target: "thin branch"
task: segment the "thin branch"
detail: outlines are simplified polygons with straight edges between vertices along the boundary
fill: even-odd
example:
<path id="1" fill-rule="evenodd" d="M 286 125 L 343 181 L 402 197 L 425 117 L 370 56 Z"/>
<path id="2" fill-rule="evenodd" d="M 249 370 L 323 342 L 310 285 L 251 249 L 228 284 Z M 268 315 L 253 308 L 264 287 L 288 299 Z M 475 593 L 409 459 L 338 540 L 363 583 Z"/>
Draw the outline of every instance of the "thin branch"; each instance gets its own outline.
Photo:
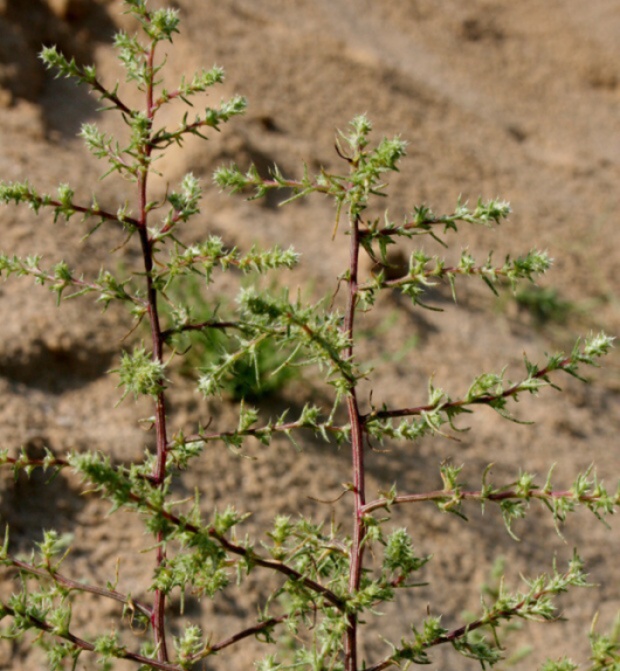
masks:
<path id="1" fill-rule="evenodd" d="M 205 650 L 193 657 L 196 661 L 212 654 L 214 654 L 248 637 L 258 634 L 279 624 L 289 619 L 289 615 L 284 615 L 269 619 L 247 628 L 215 644 L 207 646 Z"/>
<path id="2" fill-rule="evenodd" d="M 53 291 L 59 293 L 63 292 L 68 286 L 75 287 L 77 291 L 65 297 L 67 299 L 93 292 L 101 294 L 101 300 L 107 300 L 106 295 L 107 289 L 104 283 L 89 282 L 82 279 L 75 278 L 71 275 L 60 277 L 45 271 L 36 266 L 30 267 L 26 266 L 22 266 L 18 272 L 23 275 L 30 276 L 40 280 L 41 284 L 49 283 Z M 125 300 L 133 304 L 141 307 L 146 305 L 146 302 L 127 292 L 123 285 L 117 293 L 118 300 Z"/>
<path id="3" fill-rule="evenodd" d="M 26 457 L 22 456 L 18 457 L 10 457 L 7 455 L 2 454 L 0 457 L 0 465 L 10 464 L 19 468 L 36 467 L 40 467 L 45 470 L 50 467 L 63 468 L 71 466 L 68 461 L 62 458 L 49 458 L 39 459 Z"/>
<path id="4" fill-rule="evenodd" d="M 399 226 L 390 226 L 377 229 L 365 228 L 361 228 L 359 232 L 360 239 L 367 237 L 388 237 L 400 235 L 404 231 L 410 231 L 418 228 L 423 230 L 431 226 L 444 225 L 451 223 L 442 218 L 430 218 L 419 221 L 413 221 L 407 222 Z"/>
<path id="5" fill-rule="evenodd" d="M 437 403 L 391 410 L 374 410 L 360 417 L 364 425 L 373 420 L 379 419 L 415 416 L 441 409 L 446 410 L 465 408 L 470 405 L 491 405 L 496 402 L 516 395 L 524 391 L 523 387 L 524 379 L 497 394 L 484 394 L 469 400 L 464 399 L 453 401 L 444 402 L 440 399 Z M 574 363 L 574 358 L 567 356 L 555 366 L 551 368 L 547 366 L 533 374 L 527 379 L 545 379 L 548 374 L 555 370 L 564 370 Z"/>
<path id="6" fill-rule="evenodd" d="M 60 632 L 46 621 L 26 613 L 18 613 L 12 608 L 0 601 L 0 607 L 4 613 L 14 617 L 18 614 L 20 618 L 27 618 L 33 627 L 61 639 L 69 642 L 77 648 L 90 652 L 95 652 L 95 646 L 91 643 L 69 632 Z M 121 659 L 125 659 L 145 665 L 151 668 L 160 669 L 163 671 L 183 671 L 181 666 L 164 662 L 122 649 L 119 649 L 115 657 Z"/>
<path id="7" fill-rule="evenodd" d="M 208 321 L 180 325 L 180 326 L 164 330 L 161 333 L 161 337 L 165 340 L 176 334 L 191 331 L 198 331 L 211 328 L 224 330 L 230 328 L 234 328 L 242 330 L 245 326 L 242 322 L 209 320 Z"/>
<path id="8" fill-rule="evenodd" d="M 504 609 L 497 609 L 488 613 L 484 616 L 468 624 L 464 625 L 424 643 L 420 648 L 419 653 L 436 646 L 446 643 L 452 643 L 485 626 L 492 626 L 503 620 L 508 620 L 515 616 L 521 616 L 520 611 L 543 598 L 549 594 L 557 593 L 551 589 L 543 589 L 533 594 L 529 594 L 512 608 Z M 365 671 L 381 671 L 395 665 L 400 666 L 400 662 L 396 657 L 398 655 L 392 655 L 382 661 L 366 668 Z M 544 618 L 540 618 L 546 621 L 550 621 Z"/>
<path id="9" fill-rule="evenodd" d="M 47 570 L 40 568 L 28 563 L 14 558 L 9 555 L 1 562 L 24 572 L 42 577 L 47 578 L 72 590 L 91 593 L 100 596 L 128 605 L 132 605 L 143 614 L 150 618 L 152 614 L 152 608 L 130 597 L 115 590 L 110 590 L 80 582 L 68 578 L 62 574 L 52 570 Z"/>
<path id="10" fill-rule="evenodd" d="M 328 588 L 313 580 L 304 576 L 303 574 L 280 561 L 262 558 L 246 548 L 235 544 L 231 542 L 212 528 L 207 533 L 218 542 L 228 551 L 248 559 L 249 562 L 275 571 L 287 576 L 287 577 L 300 582 L 309 589 L 321 595 L 339 610 L 344 611 L 345 607 L 345 601 Z"/>
<path id="11" fill-rule="evenodd" d="M 272 425 L 268 424 L 262 427 L 246 429 L 242 431 L 228 431 L 208 433 L 198 433 L 183 437 L 182 444 L 187 444 L 199 442 L 206 442 L 242 436 L 260 438 L 263 434 L 277 433 L 288 433 L 293 430 L 305 429 L 309 429 L 320 432 L 324 431 L 333 433 L 337 433 L 349 430 L 349 425 L 340 425 L 307 423 L 299 421 L 285 423 Z M 168 443 L 168 449 L 172 449 L 179 444 L 177 441 L 173 440 Z"/>
<path id="12" fill-rule="evenodd" d="M 483 501 L 499 502 L 507 500 L 525 500 L 536 499 L 545 502 L 551 502 L 564 499 L 586 504 L 591 503 L 596 503 L 604 498 L 606 494 L 594 495 L 577 495 L 571 490 L 547 491 L 543 489 L 533 488 L 526 493 L 513 489 L 498 491 L 486 492 L 482 490 L 437 490 L 418 494 L 400 495 L 390 498 L 380 498 L 367 503 L 363 508 L 363 513 L 367 514 L 382 508 L 409 503 L 456 501 Z M 620 505 L 620 500 L 614 502 Z"/>
<path id="13" fill-rule="evenodd" d="M 276 560 L 263 558 L 247 548 L 234 544 L 212 527 L 206 530 L 209 536 L 215 540 L 225 549 L 232 553 L 245 558 L 249 563 L 273 570 L 301 583 L 309 589 L 321 595 L 339 610 L 344 611 L 345 607 L 345 601 L 328 588 L 311 579 L 284 563 Z M 204 531 L 195 525 L 168 511 L 156 507 L 149 502 L 130 492 L 129 498 L 133 501 L 160 515 L 165 519 L 179 527 L 194 534 L 198 534 Z"/>
<path id="14" fill-rule="evenodd" d="M 129 116 L 133 116 L 134 112 L 122 102 L 116 93 L 111 92 L 106 88 L 96 79 L 88 79 L 88 85 L 101 94 L 101 98 L 109 100 L 120 112 Z"/>
<path id="15" fill-rule="evenodd" d="M 28 201 L 37 209 L 41 207 L 50 207 L 57 208 L 60 214 L 71 211 L 85 215 L 85 217 L 97 217 L 105 221 L 110 221 L 118 224 L 124 227 L 128 225 L 138 228 L 139 224 L 138 220 L 129 216 L 120 217 L 116 214 L 90 206 L 84 206 L 78 205 L 72 202 L 64 203 L 57 200 L 33 194 L 29 194 Z"/>
<path id="16" fill-rule="evenodd" d="M 486 275 L 504 277 L 509 277 L 509 271 L 501 267 L 491 267 L 482 265 L 469 268 L 464 268 L 456 266 L 450 267 L 446 267 L 419 272 L 414 275 L 406 274 L 393 280 L 385 280 L 380 283 L 370 281 L 364 283 L 359 286 L 359 291 L 368 291 L 380 288 L 396 288 L 410 284 L 419 284 L 428 279 L 441 279 L 455 275 L 463 275 L 467 276 L 476 275 L 483 277 Z"/>
<path id="17" fill-rule="evenodd" d="M 140 149 L 142 168 L 138 182 L 140 220 L 137 224 L 145 272 L 147 301 L 154 361 L 159 363 L 163 362 L 163 341 L 158 309 L 158 290 L 153 279 L 153 245 L 150 239 L 147 225 L 148 217 L 147 185 L 149 174 L 149 165 L 152 149 L 150 142 L 146 142 Z M 167 472 L 167 448 L 166 401 L 163 389 L 156 394 L 155 403 L 156 456 L 152 474 L 153 483 L 163 489 Z M 169 660 L 166 639 L 166 622 L 165 611 L 166 593 L 156 588 L 151 623 L 159 661 L 165 663 Z M 153 92 L 155 71 L 154 62 L 157 41 L 153 40 L 147 54 L 146 63 L 146 107 L 150 130 L 154 116 L 153 103 Z M 157 540 L 156 561 L 158 567 L 164 563 L 166 558 L 165 539 L 163 532 L 159 531 L 156 536 Z M 150 22 L 150 15 L 146 11 L 145 19 Z"/>
<path id="18" fill-rule="evenodd" d="M 365 475 L 363 425 L 356 393 L 355 380 L 349 380 L 352 384 L 347 396 L 347 406 L 351 432 L 352 472 L 353 477 L 354 509 L 353 534 L 349 575 L 349 593 L 354 594 L 359 590 L 363 568 L 365 529 L 363 517 L 363 507 L 365 503 Z M 360 243 L 359 232 L 359 219 L 356 215 L 351 220 L 350 262 L 349 271 L 347 304 L 343 329 L 350 343 L 343 354 L 348 361 L 353 359 L 354 326 L 356 306 L 358 299 L 358 274 Z M 348 624 L 345 636 L 345 671 L 357 671 L 358 664 L 357 655 L 357 630 L 358 618 L 356 613 L 350 613 L 348 617 Z"/>

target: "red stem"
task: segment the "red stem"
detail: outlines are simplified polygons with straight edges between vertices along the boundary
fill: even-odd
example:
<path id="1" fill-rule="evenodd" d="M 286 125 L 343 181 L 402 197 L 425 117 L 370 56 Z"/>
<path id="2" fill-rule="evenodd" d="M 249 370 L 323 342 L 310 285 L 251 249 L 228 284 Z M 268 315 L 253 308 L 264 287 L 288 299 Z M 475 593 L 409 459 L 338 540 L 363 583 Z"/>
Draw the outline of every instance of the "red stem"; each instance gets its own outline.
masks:
<path id="1" fill-rule="evenodd" d="M 352 380 L 347 401 L 347 407 L 351 430 L 354 507 L 354 522 L 349 577 L 349 591 L 351 595 L 359 590 L 363 561 L 363 544 L 365 533 L 363 520 L 365 500 L 365 480 L 362 421 L 358 405 L 354 380 Z M 350 267 L 350 274 L 348 282 L 348 295 L 344 326 L 344 331 L 351 342 L 345 351 L 345 358 L 350 360 L 353 356 L 353 339 L 355 311 L 358 291 L 359 235 L 359 217 L 354 217 L 351 222 Z M 357 614 L 351 613 L 348 617 L 348 627 L 345 637 L 345 671 L 356 671 L 358 666 L 357 659 Z"/>
<path id="2" fill-rule="evenodd" d="M 159 363 L 163 362 L 163 339 L 159 319 L 157 300 L 157 291 L 153 282 L 153 251 L 147 228 L 148 209 L 147 204 L 147 185 L 152 147 L 150 141 L 141 148 L 142 166 L 138 182 L 139 194 L 139 225 L 138 229 L 142 250 L 147 286 L 148 315 L 150 323 L 153 352 L 153 360 Z M 165 401 L 164 392 L 157 393 L 155 413 L 156 447 L 157 458 L 153 469 L 152 478 L 156 485 L 162 486 L 166 475 L 167 439 Z M 159 662 L 169 662 L 165 634 L 165 593 L 158 589 L 155 593 L 151 621 Z M 154 60 L 156 43 L 153 43 L 146 56 L 147 62 L 146 113 L 151 125 L 154 115 L 153 94 Z M 157 535 L 156 561 L 158 566 L 162 565 L 166 557 L 163 532 L 159 531 Z"/>

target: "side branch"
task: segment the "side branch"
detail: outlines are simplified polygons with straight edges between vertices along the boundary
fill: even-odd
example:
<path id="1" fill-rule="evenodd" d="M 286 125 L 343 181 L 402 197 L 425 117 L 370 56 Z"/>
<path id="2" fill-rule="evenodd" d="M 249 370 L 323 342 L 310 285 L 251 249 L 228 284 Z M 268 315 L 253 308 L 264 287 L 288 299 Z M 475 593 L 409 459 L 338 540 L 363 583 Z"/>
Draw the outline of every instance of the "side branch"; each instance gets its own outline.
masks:
<path id="1" fill-rule="evenodd" d="M 299 582 L 312 591 L 321 595 L 334 606 L 343 612 L 345 608 L 345 601 L 328 588 L 309 578 L 288 565 L 276 560 L 263 558 L 250 549 L 233 543 L 212 527 L 205 530 L 208 535 L 219 543 L 223 548 L 231 553 L 244 558 L 249 564 L 256 565 L 273 570 L 284 575 L 289 578 Z M 166 510 L 158 508 L 149 502 L 134 494 L 129 494 L 129 499 L 159 515 L 179 528 L 194 534 L 204 533 L 199 527 Z"/>
<path id="2" fill-rule="evenodd" d="M 444 232 L 450 230 L 457 231 L 457 222 L 483 225 L 489 227 L 494 223 L 498 224 L 510 214 L 511 209 L 508 202 L 497 200 L 492 200 L 485 202 L 479 199 L 474 209 L 470 208 L 465 204 L 459 202 L 455 211 L 449 215 L 437 216 L 427 207 L 423 205 L 415 208 L 412 218 L 400 225 L 390 224 L 380 228 L 375 224 L 368 224 L 360 230 L 360 239 L 401 236 L 410 237 L 416 234 L 430 233 L 434 238 L 433 227 L 444 226 Z"/>
<path id="3" fill-rule="evenodd" d="M 434 267 L 428 267 L 406 273 L 395 279 L 379 279 L 361 284 L 357 290 L 365 292 L 380 289 L 394 289 L 404 287 L 411 284 L 416 284 L 427 286 L 434 280 L 448 279 L 452 283 L 457 275 L 468 276 L 478 276 L 490 283 L 495 283 L 498 277 L 512 282 L 518 274 L 510 264 L 494 267 L 488 264 L 473 266 L 475 265 L 444 266 L 436 262 Z"/>
<path id="4" fill-rule="evenodd" d="M 267 568 L 283 574 L 289 578 L 299 582 L 312 591 L 321 595 L 334 606 L 343 612 L 345 609 L 345 601 L 339 597 L 329 589 L 317 582 L 302 575 L 303 574 L 289 566 L 279 561 L 261 558 L 252 551 L 242 546 L 237 545 L 231 542 L 212 528 L 208 532 L 210 536 L 219 542 L 222 547 L 232 553 L 243 557 L 253 564 Z"/>
<path id="5" fill-rule="evenodd" d="M 241 431 L 237 430 L 207 433 L 203 432 L 186 436 L 181 436 L 168 442 L 168 449 L 173 449 L 182 445 L 193 443 L 207 442 L 219 440 L 224 440 L 241 437 L 252 437 L 262 440 L 269 437 L 272 433 L 283 433 L 288 434 L 294 430 L 308 429 L 320 433 L 324 436 L 328 433 L 339 435 L 350 431 L 349 425 L 334 425 L 327 423 L 319 423 L 312 421 L 307 421 L 300 420 L 284 423 L 270 424 L 260 427 L 245 429 Z"/>
<path id="6" fill-rule="evenodd" d="M 143 614 L 150 618 L 152 614 L 152 608 L 137 601 L 131 597 L 117 591 L 94 586 L 68 578 L 62 574 L 50 569 L 39 568 L 29 563 L 19 560 L 8 555 L 0 561 L 2 564 L 13 567 L 23 572 L 33 575 L 51 580 L 71 590 L 91 593 L 95 595 L 110 599 L 126 605 L 130 605 Z"/>
<path id="7" fill-rule="evenodd" d="M 96 71 L 94 66 L 79 66 L 76 62 L 75 58 L 68 59 L 54 46 L 43 48 L 40 54 L 40 58 L 48 69 L 52 68 L 57 70 L 57 77 L 62 76 L 69 78 L 74 78 L 81 82 L 86 84 L 99 94 L 100 100 L 108 100 L 112 105 L 111 109 L 116 109 L 125 115 L 131 116 L 135 113 L 121 101 L 117 94 L 118 83 L 114 91 L 110 91 L 96 78 Z"/>
<path id="8" fill-rule="evenodd" d="M 580 494 L 572 490 L 564 490 L 550 491 L 533 487 L 526 491 L 514 489 L 488 491 L 482 490 L 439 490 L 417 494 L 399 495 L 392 498 L 388 497 L 380 498 L 367 503 L 362 509 L 364 514 L 368 514 L 376 510 L 402 504 L 426 502 L 457 504 L 463 501 L 494 502 L 500 502 L 510 500 L 525 500 L 536 499 L 552 505 L 556 502 L 561 501 L 595 505 L 601 503 L 615 505 L 620 505 L 620 491 L 612 500 L 604 490 L 593 494 Z"/>
<path id="9" fill-rule="evenodd" d="M 502 376 L 487 374 L 477 377 L 465 398 L 458 400 L 451 400 L 438 390 L 433 390 L 432 401 L 425 405 L 389 410 L 391 409 L 373 410 L 360 418 L 366 427 L 374 420 L 413 416 L 423 416 L 435 412 L 443 412 L 450 418 L 461 412 L 467 412 L 467 407 L 475 405 L 487 405 L 499 411 L 503 411 L 505 400 L 511 397 L 515 398 L 522 392 L 536 393 L 542 386 L 555 386 L 549 379 L 549 375 L 556 370 L 561 370 L 581 379 L 577 372 L 578 364 L 596 365 L 594 359 L 607 353 L 612 345 L 612 339 L 604 334 L 600 334 L 586 341 L 582 349 L 575 347 L 570 356 L 560 354 L 549 357 L 548 364 L 540 369 L 526 359 L 525 364 L 529 376 L 503 390 L 502 385 Z M 495 393 L 491 389 L 499 389 Z"/>
<path id="10" fill-rule="evenodd" d="M 126 215 L 122 208 L 116 214 L 102 209 L 95 203 L 89 207 L 76 204 L 73 200 L 74 191 L 66 185 L 61 185 L 58 190 L 58 198 L 54 198 L 47 194 L 40 194 L 27 182 L 0 183 L 0 202 L 27 203 L 38 215 L 40 208 L 53 208 L 55 222 L 61 216 L 68 221 L 74 214 L 81 214 L 86 218 L 99 218 L 102 222 L 107 221 L 113 222 L 123 226 L 131 226 L 137 229 L 140 225 L 139 220 Z"/>
<path id="11" fill-rule="evenodd" d="M 267 631 L 277 625 L 289 619 L 289 615 L 283 615 L 278 617 L 270 618 L 253 626 L 247 628 L 235 634 L 230 636 L 215 644 L 207 646 L 207 648 L 193 658 L 196 661 L 212 654 L 214 654 L 248 637 L 256 635 Z"/>
<path id="12" fill-rule="evenodd" d="M 96 653 L 97 651 L 95 645 L 69 632 L 62 632 L 44 620 L 27 613 L 17 613 L 16 610 L 10 607 L 4 603 L 0 602 L 0 613 L 15 618 L 27 619 L 32 627 L 60 639 L 68 641 L 78 650 Z M 160 669 L 163 671 L 183 671 L 183 667 L 179 665 L 162 662 L 137 653 L 130 652 L 119 646 L 115 651 L 114 657 L 121 659 L 125 659 L 145 665 L 149 668 Z"/>
<path id="13" fill-rule="evenodd" d="M 208 321 L 180 325 L 180 326 L 164 330 L 161 332 L 161 336 L 164 341 L 177 334 L 185 332 L 195 331 L 199 331 L 207 329 L 217 329 L 224 330 L 230 328 L 238 329 L 242 330 L 246 327 L 240 322 L 228 321 L 206 320 Z"/>
<path id="14" fill-rule="evenodd" d="M 130 117 L 136 113 L 132 109 L 126 106 L 120 99 L 115 91 L 109 91 L 98 79 L 94 78 L 92 79 L 88 79 L 88 83 L 95 92 L 99 93 L 101 100 L 107 100 L 111 102 L 114 107 L 122 113 Z"/>
<path id="15" fill-rule="evenodd" d="M 456 651 L 466 656 L 487 661 L 492 665 L 501 659 L 501 651 L 484 641 L 468 641 L 468 634 L 484 627 L 490 627 L 493 631 L 503 621 L 508 621 L 516 617 L 523 619 L 545 622 L 557 621 L 558 617 L 551 597 L 567 591 L 568 587 L 587 587 L 586 576 L 582 571 L 583 565 L 579 557 L 575 555 L 569 564 L 569 570 L 563 574 L 555 573 L 551 576 L 541 576 L 532 582 L 527 582 L 530 588 L 527 592 L 511 595 L 502 592 L 494 604 L 489 607 L 484 607 L 484 614 L 474 621 L 452 630 L 447 630 L 441 627 L 440 618 L 428 617 L 422 632 L 414 631 L 415 638 L 411 641 L 403 641 L 401 648 L 396 649 L 394 653 L 379 663 L 366 667 L 366 671 L 382 671 L 391 666 L 400 666 L 405 662 L 421 664 L 429 664 L 430 660 L 426 652 L 431 648 L 446 643 L 452 644 Z"/>
<path id="16" fill-rule="evenodd" d="M 68 203 L 63 203 L 57 200 L 50 199 L 40 203 L 40 205 L 54 207 L 59 214 L 69 214 L 78 213 L 82 214 L 86 217 L 97 217 L 104 221 L 116 223 L 124 227 L 129 226 L 136 228 L 139 226 L 139 221 L 133 217 L 117 214 L 95 207 L 80 206 L 72 202 Z"/>

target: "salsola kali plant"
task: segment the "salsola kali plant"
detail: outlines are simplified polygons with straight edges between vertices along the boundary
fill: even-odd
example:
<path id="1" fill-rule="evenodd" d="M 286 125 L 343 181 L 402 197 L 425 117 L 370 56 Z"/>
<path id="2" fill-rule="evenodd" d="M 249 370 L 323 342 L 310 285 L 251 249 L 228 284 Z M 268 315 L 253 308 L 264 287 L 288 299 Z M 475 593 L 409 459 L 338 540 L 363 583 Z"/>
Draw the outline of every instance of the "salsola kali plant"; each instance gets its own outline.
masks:
<path id="1" fill-rule="evenodd" d="M 169 306 L 170 296 L 183 297 L 183 283 L 198 278 L 208 288 L 220 273 L 283 273 L 301 261 L 294 249 L 228 249 L 219 237 L 206 235 L 203 242 L 183 242 L 183 224 L 200 213 L 201 184 L 189 173 L 176 191 L 153 195 L 149 180 L 163 151 L 191 135 L 203 137 L 246 109 L 246 99 L 237 96 L 199 113 L 185 114 L 175 128 L 158 125 L 158 112 L 173 100 L 189 102 L 224 80 L 220 67 L 201 71 L 172 89 L 164 87 L 160 42 L 171 42 L 180 21 L 175 9 L 149 9 L 145 0 L 125 0 L 126 9 L 142 25 L 139 36 L 118 32 L 114 43 L 129 83 L 144 95 L 142 110 L 127 105 L 117 87 L 107 88 L 93 67 L 82 67 L 49 46 L 40 53 L 45 66 L 88 87 L 110 111 L 119 112 L 130 133 L 125 145 L 88 122 L 80 132 L 89 150 L 135 186 L 135 201 L 110 212 L 96 200 L 79 204 L 70 186 L 62 184 L 55 195 L 39 193 L 29 182 L 0 184 L 0 199 L 67 222 L 76 216 L 93 226 L 117 226 L 141 252 L 141 266 L 120 277 L 117 264 L 89 278 L 61 262 L 48 268 L 39 257 L 0 256 L 1 274 L 32 277 L 62 299 L 90 294 L 106 308 L 112 301 L 125 305 L 134 321 L 148 323 L 150 340 L 122 353 L 115 371 L 123 396 L 150 397 L 153 407 L 151 422 L 155 446 L 140 463 L 118 464 L 102 453 L 73 451 L 61 459 L 50 452 L 41 459 L 3 449 L 0 461 L 18 471 L 69 469 L 111 503 L 113 511 L 137 513 L 154 539 L 150 595 L 142 600 L 116 590 L 114 581 L 98 587 L 62 571 L 67 543 L 55 530 L 46 531 L 28 559 L 12 554 L 8 531 L 0 559 L 14 577 L 14 593 L 0 603 L 5 638 L 27 637 L 45 649 L 50 669 L 85 667 L 111 669 L 117 660 L 128 660 L 141 669 L 176 671 L 214 663 L 211 658 L 255 636 L 269 647 L 265 657 L 254 662 L 261 671 L 295 668 L 319 670 L 372 671 L 430 662 L 433 648 L 444 644 L 487 667 L 502 659 L 501 627 L 511 619 L 556 620 L 555 595 L 588 583 L 578 554 L 566 566 L 527 581 L 523 591 L 511 592 L 502 585 L 475 619 L 449 631 L 435 614 L 411 624 L 409 636 L 389 641 L 375 659 L 361 656 L 365 614 L 420 584 L 419 573 L 429 558 L 416 555 L 414 540 L 406 529 L 389 526 L 392 508 L 433 501 L 441 512 L 462 516 L 467 504 L 498 505 L 507 524 L 525 515 L 534 500 L 544 504 L 558 524 L 577 508 L 586 507 L 598 518 L 614 512 L 619 496 L 608 492 L 590 471 L 577 477 L 572 486 L 559 490 L 524 471 L 509 485 L 493 485 L 486 470 L 479 490 L 465 489 L 455 465 L 441 464 L 442 489 L 424 492 L 368 492 L 365 454 L 372 443 L 415 443 L 424 436 L 453 431 L 460 415 L 486 405 L 510 419 L 509 404 L 522 394 L 537 394 L 563 372 L 576 377 L 609 351 L 613 339 L 602 333 L 580 340 L 569 354 L 553 354 L 540 364 L 526 359 L 522 379 L 511 383 L 501 374 L 480 374 L 462 397 L 454 398 L 430 383 L 427 399 L 410 407 L 360 406 L 359 381 L 372 381 L 372 372 L 356 352 L 356 317 L 372 309 L 379 292 L 396 290 L 423 308 L 428 288 L 444 281 L 454 290 L 459 278 L 479 278 L 495 291 L 498 285 L 532 281 L 551 266 L 547 254 L 537 250 L 495 266 L 490 259 L 480 264 L 466 251 L 454 265 L 416 249 L 402 275 L 394 279 L 386 250 L 397 241 L 429 236 L 440 243 L 460 225 L 497 226 L 510 214 L 509 204 L 499 200 L 457 205 L 453 213 L 440 216 L 421 205 L 400 223 L 368 217 L 368 205 L 385 194 L 385 178 L 405 155 L 406 144 L 399 136 L 372 144 L 370 120 L 358 115 L 336 141 L 343 173 L 304 170 L 302 179 L 289 179 L 275 168 L 267 179 L 254 168 L 222 167 L 213 175 L 217 187 L 259 198 L 281 188 L 290 200 L 318 194 L 334 199 L 337 216 L 333 244 L 348 243 L 351 261 L 336 280 L 346 298 L 340 310 L 329 299 L 308 304 L 281 291 L 242 286 L 228 313 L 197 321 L 181 298 Z M 171 485 L 210 444 L 219 443 L 240 451 L 250 438 L 266 446 L 280 433 L 302 442 L 304 432 L 328 441 L 350 455 L 352 473 L 343 498 L 355 510 L 342 530 L 319 520 L 278 515 L 263 539 L 251 540 L 242 532 L 246 511 L 229 508 L 205 512 L 198 496 L 191 502 L 172 500 Z M 241 399 L 237 425 L 216 432 L 197 424 L 195 432 L 172 435 L 167 427 L 172 355 L 182 356 L 177 339 L 191 332 L 225 331 L 227 348 L 213 353 L 197 375 L 197 392 L 213 402 L 232 403 L 220 395 L 238 361 L 252 361 L 265 341 L 282 354 L 279 366 L 314 368 L 331 394 L 331 405 L 306 404 L 300 412 L 265 418 Z M 211 599 L 254 573 L 269 572 L 275 577 L 272 594 L 256 601 L 257 621 L 219 641 L 193 623 L 173 631 L 174 609 L 167 607 L 173 592 Z M 118 621 L 110 631 L 91 639 L 76 631 L 71 612 L 84 594 L 120 602 Z M 618 636 L 592 635 L 592 669 L 619 668 Z M 568 658 L 546 663 L 546 671 L 577 669 Z M 366 254 L 375 271 L 364 275 L 359 261 Z"/>

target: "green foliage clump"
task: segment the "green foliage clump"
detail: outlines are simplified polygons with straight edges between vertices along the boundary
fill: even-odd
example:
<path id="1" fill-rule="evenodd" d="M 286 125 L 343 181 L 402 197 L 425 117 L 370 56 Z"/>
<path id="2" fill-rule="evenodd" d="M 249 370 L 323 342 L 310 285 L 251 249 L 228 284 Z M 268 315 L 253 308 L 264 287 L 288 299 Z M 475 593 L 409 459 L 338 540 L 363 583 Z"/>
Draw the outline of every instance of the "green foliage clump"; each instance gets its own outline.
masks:
<path id="1" fill-rule="evenodd" d="M 185 278 L 182 295 L 177 296 L 174 287 L 166 292 L 170 302 L 162 304 L 162 312 L 172 323 L 169 342 L 182 354 L 181 370 L 184 375 L 197 379 L 202 373 L 215 369 L 238 350 L 239 338 L 223 329 L 207 328 L 185 330 L 183 325 L 214 323 L 223 301 L 219 301 L 217 307 L 213 308 L 202 292 L 202 279 L 198 276 L 190 275 Z M 250 349 L 227 366 L 221 388 L 224 395 L 238 401 L 258 402 L 279 395 L 287 385 L 300 377 L 292 349 L 283 351 L 273 339 L 266 338 L 260 340 Z M 287 251 L 293 260 L 291 267 L 296 263 L 296 254 L 291 250 Z M 243 259 L 258 254 L 254 250 Z M 258 262 L 254 260 L 254 268 L 260 267 Z M 248 276 L 251 281 L 254 273 Z M 182 299 L 182 307 L 178 302 Z"/>

